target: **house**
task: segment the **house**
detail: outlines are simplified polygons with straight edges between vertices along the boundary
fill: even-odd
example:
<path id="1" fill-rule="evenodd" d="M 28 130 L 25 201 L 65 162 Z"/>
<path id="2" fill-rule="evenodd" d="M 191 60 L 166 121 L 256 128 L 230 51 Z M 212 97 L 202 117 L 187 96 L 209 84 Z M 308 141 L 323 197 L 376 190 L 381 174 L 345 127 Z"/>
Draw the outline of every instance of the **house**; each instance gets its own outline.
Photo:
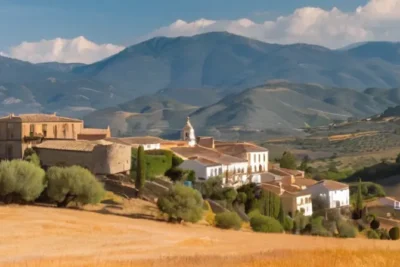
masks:
<path id="1" fill-rule="evenodd" d="M 220 152 L 231 156 L 238 157 L 244 159 L 248 162 L 251 169 L 251 172 L 256 173 L 268 172 L 268 164 L 269 160 L 268 157 L 269 153 L 267 149 L 250 143 L 244 142 L 225 142 L 219 141 L 215 143 L 215 149 Z"/>
<path id="2" fill-rule="evenodd" d="M 117 144 L 103 140 L 97 141 L 75 140 L 47 140 L 35 146 L 34 148 L 40 159 L 43 167 L 46 168 L 53 166 L 66 166 L 79 165 L 89 170 L 95 174 L 101 174 L 105 175 L 110 174 L 125 173 L 129 173 L 131 166 L 131 147 L 127 145 Z"/>
<path id="3" fill-rule="evenodd" d="M 195 171 L 196 177 L 199 180 L 206 180 L 212 177 L 221 176 L 222 178 L 223 174 L 223 165 L 214 161 L 201 157 L 196 156 L 188 159 L 183 162 L 179 167 L 185 170 L 191 170 Z"/>
<path id="4" fill-rule="evenodd" d="M 87 140 L 92 141 L 105 139 L 111 137 L 111 134 L 110 127 L 105 128 L 107 129 L 88 128 L 82 128 L 80 132 L 79 134 L 78 132 L 77 139 L 80 140 Z"/>
<path id="5" fill-rule="evenodd" d="M 222 176 L 224 183 L 230 184 L 245 183 L 249 178 L 247 173 L 248 167 L 248 162 L 240 158 L 233 157 L 219 152 L 215 150 L 196 145 L 192 147 L 174 147 L 170 150 L 185 161 L 180 166 L 180 168 L 191 170 L 197 169 L 196 175 L 199 180 L 204 180 L 214 176 Z M 212 165 L 218 166 L 218 173 L 213 173 L 216 175 L 205 175 Z M 260 181 L 253 179 L 255 183 Z M 205 178 L 201 175 L 207 176 Z"/>
<path id="6" fill-rule="evenodd" d="M 279 196 L 282 203 L 283 209 L 285 213 L 291 215 L 289 216 L 294 216 L 298 212 L 302 212 L 306 216 L 311 216 L 313 212 L 312 199 L 311 194 L 304 191 L 300 191 L 296 188 L 290 186 L 286 186 L 280 182 L 278 184 L 266 183 L 261 184 L 262 189 L 276 194 Z"/>
<path id="7" fill-rule="evenodd" d="M 349 186 L 346 184 L 331 180 L 323 180 L 307 187 L 308 188 L 303 191 L 312 194 L 313 201 L 317 201 L 318 199 L 322 201 L 325 208 L 338 208 L 348 206 L 350 205 L 350 195 Z"/>
<path id="8" fill-rule="evenodd" d="M 15 159 L 22 158 L 26 148 L 34 146 L 46 140 L 78 140 L 78 136 L 82 133 L 88 138 L 94 139 L 102 129 L 91 129 L 97 133 L 93 137 L 89 131 L 85 133 L 83 120 L 58 116 L 55 114 L 23 114 L 17 115 L 11 114 L 5 117 L 0 118 L 0 159 Z"/>
<path id="9" fill-rule="evenodd" d="M 128 145 L 132 147 L 137 148 L 142 145 L 145 151 L 150 150 L 156 150 L 161 149 L 161 144 L 164 140 L 160 138 L 156 137 L 148 136 L 144 136 L 142 137 L 130 137 L 116 138 L 117 137 L 108 138 L 104 139 L 111 142 L 118 143 Z"/>

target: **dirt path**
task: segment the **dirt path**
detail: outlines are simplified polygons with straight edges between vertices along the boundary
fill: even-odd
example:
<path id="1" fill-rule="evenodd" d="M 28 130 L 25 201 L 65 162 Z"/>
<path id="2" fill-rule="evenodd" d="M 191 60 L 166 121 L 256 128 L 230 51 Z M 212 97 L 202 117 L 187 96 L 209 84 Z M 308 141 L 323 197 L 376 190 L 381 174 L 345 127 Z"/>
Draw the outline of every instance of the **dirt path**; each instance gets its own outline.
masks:
<path id="1" fill-rule="evenodd" d="M 375 249 L 375 248 L 400 250 L 400 242 L 386 241 L 375 241 L 363 239 L 334 239 L 296 236 L 284 234 L 260 234 L 249 232 L 223 231 L 215 228 L 198 225 L 175 225 L 147 220 L 133 219 L 121 216 L 100 214 L 92 212 L 62 209 L 26 206 L 0 206 L 0 264 L 22 261 L 55 258 L 67 258 L 76 257 L 96 259 L 100 261 L 115 260 L 129 260 L 158 258 L 162 256 L 219 255 L 243 255 L 261 252 L 289 250 L 337 249 Z"/>

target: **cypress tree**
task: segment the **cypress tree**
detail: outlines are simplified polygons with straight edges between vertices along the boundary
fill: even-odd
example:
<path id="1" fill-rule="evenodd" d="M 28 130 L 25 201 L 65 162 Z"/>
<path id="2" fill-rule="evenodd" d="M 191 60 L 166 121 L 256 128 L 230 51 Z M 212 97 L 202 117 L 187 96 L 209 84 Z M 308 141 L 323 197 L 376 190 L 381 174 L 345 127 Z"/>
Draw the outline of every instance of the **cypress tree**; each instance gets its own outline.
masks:
<path id="1" fill-rule="evenodd" d="M 285 219 L 285 215 L 284 213 L 282 201 L 280 201 L 279 210 L 278 219 L 282 226 L 284 223 Z"/>
<path id="2" fill-rule="evenodd" d="M 362 191 L 362 184 L 361 179 L 359 179 L 357 195 L 356 199 L 354 215 L 355 218 L 353 219 L 358 219 L 362 218 L 362 212 L 364 204 L 363 202 Z"/>
<path id="3" fill-rule="evenodd" d="M 143 146 L 139 146 L 137 153 L 137 166 L 136 175 L 135 186 L 138 191 L 139 189 L 139 193 L 140 193 L 145 183 L 146 174 L 145 163 L 145 155 Z"/>

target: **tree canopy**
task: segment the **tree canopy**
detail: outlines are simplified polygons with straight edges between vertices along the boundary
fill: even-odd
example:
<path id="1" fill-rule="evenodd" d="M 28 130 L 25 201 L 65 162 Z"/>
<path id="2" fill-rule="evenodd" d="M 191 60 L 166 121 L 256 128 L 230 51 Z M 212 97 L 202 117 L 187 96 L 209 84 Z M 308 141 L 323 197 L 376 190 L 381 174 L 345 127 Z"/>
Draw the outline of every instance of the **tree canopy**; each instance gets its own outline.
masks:
<path id="1" fill-rule="evenodd" d="M 94 176 L 90 171 L 79 166 L 65 167 L 67 168 L 57 167 L 51 167 L 47 172 L 48 183 L 47 194 L 50 199 L 56 202 L 59 207 L 66 207 L 70 202 L 74 201 L 81 204 L 95 204 L 100 202 L 104 196 L 105 192 L 103 186 Z"/>
<path id="2" fill-rule="evenodd" d="M 181 184 L 175 184 L 166 195 L 158 199 L 157 204 L 158 208 L 169 216 L 170 220 L 182 220 L 190 222 L 195 222 L 199 221 L 202 217 L 203 211 L 203 200 L 201 196 L 200 192 L 189 187 L 187 187 Z"/>

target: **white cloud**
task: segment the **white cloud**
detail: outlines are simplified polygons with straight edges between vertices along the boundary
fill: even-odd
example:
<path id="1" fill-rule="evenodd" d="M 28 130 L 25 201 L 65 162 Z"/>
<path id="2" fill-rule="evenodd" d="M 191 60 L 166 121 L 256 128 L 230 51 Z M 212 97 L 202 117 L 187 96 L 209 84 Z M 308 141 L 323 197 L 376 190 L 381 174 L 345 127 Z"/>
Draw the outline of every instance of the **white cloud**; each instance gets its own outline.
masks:
<path id="1" fill-rule="evenodd" d="M 0 55 L 6 56 L 35 63 L 46 62 L 53 62 L 53 61 L 65 63 L 92 63 L 105 58 L 121 51 L 125 47 L 111 44 L 97 44 L 88 40 L 85 37 L 81 36 L 73 39 L 66 39 L 58 38 L 51 40 L 43 40 L 36 42 L 23 42 L 15 47 L 11 47 L 8 52 L 0 52 Z"/>
<path id="2" fill-rule="evenodd" d="M 227 31 L 236 34 L 245 36 L 267 42 L 282 43 L 309 43 L 323 45 L 332 48 L 338 48 L 356 42 L 377 40 L 400 41 L 400 35 L 400 0 L 371 0 L 365 5 L 359 7 L 352 12 L 344 12 L 336 8 L 330 10 L 326 10 L 315 7 L 306 7 L 295 10 L 292 14 L 285 16 L 281 16 L 274 20 L 257 23 L 245 18 L 237 20 L 219 20 L 215 21 L 203 19 L 191 22 L 187 22 L 179 20 L 169 26 L 163 27 L 141 38 L 143 40 L 157 36 L 166 36 L 170 37 L 183 36 L 191 36 L 197 34 L 214 31 Z"/>

